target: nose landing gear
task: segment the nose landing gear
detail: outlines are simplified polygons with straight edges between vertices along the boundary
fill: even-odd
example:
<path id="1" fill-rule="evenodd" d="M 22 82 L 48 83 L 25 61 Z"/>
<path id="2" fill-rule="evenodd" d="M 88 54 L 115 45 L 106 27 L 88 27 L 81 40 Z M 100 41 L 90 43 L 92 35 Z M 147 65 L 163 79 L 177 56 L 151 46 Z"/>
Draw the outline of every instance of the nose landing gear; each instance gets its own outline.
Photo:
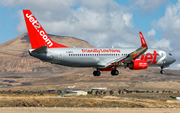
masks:
<path id="1" fill-rule="evenodd" d="M 165 67 L 161 67 L 161 69 L 160 73 L 163 74 L 166 72 L 162 69 Z"/>

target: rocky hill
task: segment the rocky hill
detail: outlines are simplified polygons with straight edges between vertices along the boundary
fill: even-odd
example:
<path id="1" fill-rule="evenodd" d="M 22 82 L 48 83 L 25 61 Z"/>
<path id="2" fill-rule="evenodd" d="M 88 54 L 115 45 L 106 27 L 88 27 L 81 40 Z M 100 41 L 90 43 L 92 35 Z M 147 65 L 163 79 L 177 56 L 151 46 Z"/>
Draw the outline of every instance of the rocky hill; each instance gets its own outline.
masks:
<path id="1" fill-rule="evenodd" d="M 74 68 L 61 66 L 43 62 L 31 56 L 27 53 L 20 52 L 7 50 L 8 49 L 12 49 L 27 50 L 31 48 L 29 38 L 27 33 L 22 35 L 0 45 L 0 90 L 6 90 L 10 89 L 17 90 L 29 90 L 27 89 L 36 90 L 61 89 L 68 88 L 66 87 L 76 85 L 76 88 L 85 88 L 102 87 L 106 87 L 110 89 L 114 89 L 116 90 L 121 88 L 130 89 L 141 89 L 146 90 L 159 89 L 163 90 L 170 89 L 179 90 L 180 80 L 180 74 L 178 70 L 165 70 L 165 74 L 159 74 L 160 68 L 149 68 L 145 70 L 141 70 L 135 71 L 128 69 L 118 68 L 119 72 L 120 72 L 118 76 L 113 76 L 108 72 L 102 72 L 101 77 L 94 77 L 92 73 L 93 73 L 93 68 Z M 92 45 L 85 41 L 72 37 L 65 37 L 61 36 L 49 35 L 52 40 L 58 43 L 65 45 L 69 47 L 93 47 Z M 1 87 L 1 84 L 7 84 L 5 81 L 13 80 L 18 83 L 11 83 L 12 87 L 8 86 L 9 87 Z M 22 87 L 23 83 L 25 85 Z"/>
<path id="2" fill-rule="evenodd" d="M 28 33 L 26 33 L 2 44 L 0 44 L 0 72 L 21 73 L 33 72 L 37 72 L 54 71 L 61 69 L 63 67 L 59 66 L 51 65 L 50 63 L 46 63 L 39 60 L 30 56 L 29 55 L 28 53 L 24 52 L 25 53 L 21 52 L 6 50 L 8 49 L 27 50 L 31 48 L 29 37 Z M 58 43 L 65 45 L 69 47 L 93 47 L 92 45 L 85 41 L 72 37 L 57 36 L 53 35 L 49 35 L 52 40 Z"/>

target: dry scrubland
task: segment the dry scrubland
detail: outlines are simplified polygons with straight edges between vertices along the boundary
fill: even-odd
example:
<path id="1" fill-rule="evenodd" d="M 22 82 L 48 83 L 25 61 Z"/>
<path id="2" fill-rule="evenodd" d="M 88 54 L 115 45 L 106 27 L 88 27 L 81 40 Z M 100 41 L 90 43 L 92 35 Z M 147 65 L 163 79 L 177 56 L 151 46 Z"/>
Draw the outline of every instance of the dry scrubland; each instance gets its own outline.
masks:
<path id="1" fill-rule="evenodd" d="M 93 107 L 100 108 L 110 108 L 108 107 L 117 108 L 115 107 L 124 108 L 180 108 L 180 101 L 177 101 L 169 98 L 167 99 L 150 99 L 134 98 L 128 97 L 130 98 L 125 97 L 107 96 L 95 96 L 91 95 L 83 96 L 79 96 L 63 97 L 56 95 L 55 95 L 46 94 L 42 96 L 38 95 L 28 95 L 30 96 L 22 95 L 0 95 L 0 107 L 80 107 L 85 108 L 83 107 L 90 108 L 95 108 Z"/>

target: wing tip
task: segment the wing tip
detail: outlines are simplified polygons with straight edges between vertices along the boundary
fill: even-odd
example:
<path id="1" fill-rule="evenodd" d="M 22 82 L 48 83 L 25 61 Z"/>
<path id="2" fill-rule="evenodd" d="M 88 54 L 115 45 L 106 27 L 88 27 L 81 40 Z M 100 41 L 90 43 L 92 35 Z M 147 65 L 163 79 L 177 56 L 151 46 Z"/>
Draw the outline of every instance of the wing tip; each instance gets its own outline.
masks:
<path id="1" fill-rule="evenodd" d="M 143 35 L 141 31 L 139 31 L 141 43 L 143 45 L 140 47 L 148 47 Z"/>

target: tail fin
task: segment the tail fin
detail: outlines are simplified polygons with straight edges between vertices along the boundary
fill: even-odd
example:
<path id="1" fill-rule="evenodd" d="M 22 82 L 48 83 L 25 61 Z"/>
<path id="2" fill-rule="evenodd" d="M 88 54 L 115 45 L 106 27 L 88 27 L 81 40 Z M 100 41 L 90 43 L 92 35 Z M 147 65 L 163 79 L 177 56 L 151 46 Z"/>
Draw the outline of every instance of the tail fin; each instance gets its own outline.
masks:
<path id="1" fill-rule="evenodd" d="M 33 15 L 30 10 L 23 10 L 23 12 L 27 28 L 31 44 L 32 49 L 36 49 L 38 48 L 46 45 L 49 48 L 66 48 L 68 47 L 54 42 L 53 42 L 46 33 L 45 31 L 37 20 Z"/>

